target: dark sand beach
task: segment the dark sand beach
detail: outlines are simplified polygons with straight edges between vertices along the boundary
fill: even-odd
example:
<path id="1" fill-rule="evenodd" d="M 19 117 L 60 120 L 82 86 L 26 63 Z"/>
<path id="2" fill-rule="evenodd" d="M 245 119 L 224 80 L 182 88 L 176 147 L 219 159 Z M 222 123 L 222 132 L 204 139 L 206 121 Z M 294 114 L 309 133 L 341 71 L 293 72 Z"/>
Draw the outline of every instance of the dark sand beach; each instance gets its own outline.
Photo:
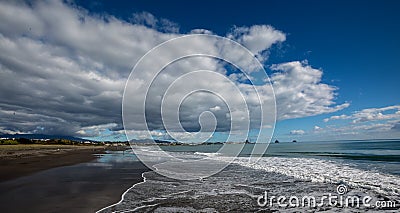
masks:
<path id="1" fill-rule="evenodd" d="M 3 149 L 1 153 L 0 177 L 0 209 L 4 212 L 92 212 L 119 201 L 122 193 L 133 184 L 142 181 L 142 173 L 149 170 L 143 164 L 136 160 L 131 160 L 125 154 L 125 161 L 119 161 L 124 154 L 124 151 L 109 151 L 104 149 L 104 147 L 72 147 L 64 146 L 60 147 L 50 146 L 44 146 L 40 148 L 34 147 L 24 147 L 28 149 L 8 150 Z"/>
<path id="2" fill-rule="evenodd" d="M 55 167 L 66 166 L 93 160 L 96 158 L 94 154 L 99 154 L 104 153 L 106 147 L 100 146 L 80 146 L 58 145 L 4 145 L 0 147 L 0 181 L 4 181 L 12 179 Z"/>

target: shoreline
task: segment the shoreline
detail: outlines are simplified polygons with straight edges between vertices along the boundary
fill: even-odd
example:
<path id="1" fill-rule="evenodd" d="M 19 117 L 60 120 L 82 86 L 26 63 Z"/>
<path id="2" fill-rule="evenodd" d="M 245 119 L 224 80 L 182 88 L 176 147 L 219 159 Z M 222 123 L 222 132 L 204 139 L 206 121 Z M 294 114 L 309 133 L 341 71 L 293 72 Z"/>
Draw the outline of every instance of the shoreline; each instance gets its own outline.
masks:
<path id="1" fill-rule="evenodd" d="M 2 179 L 0 182 L 0 208 L 6 212 L 25 212 L 28 210 L 31 212 L 95 212 L 107 206 L 111 205 L 120 201 L 122 194 L 130 187 L 143 181 L 142 174 L 150 170 L 146 166 L 139 161 L 131 158 L 131 154 L 124 154 L 125 147 L 91 147 L 68 147 L 64 145 L 59 151 L 57 147 L 41 147 L 17 152 L 20 154 L 10 153 L 6 156 L 0 151 L 1 168 Z M 17 174 L 6 176 L 5 169 L 14 170 Z M 105 154 L 100 156 L 95 156 L 92 154 Z M 122 159 L 128 160 L 123 162 L 118 162 Z M 117 151 L 109 153 L 105 151 Z M 7 160 L 10 164 L 4 164 Z M 22 201 L 25 205 L 20 205 Z"/>
<path id="2" fill-rule="evenodd" d="M 142 184 L 146 183 L 146 176 L 145 178 L 144 174 L 149 171 L 144 171 L 141 173 L 142 181 L 137 182 L 135 183 L 131 186 L 125 190 L 123 192 L 121 195 L 119 200 L 112 203 L 106 206 L 101 208 L 101 209 L 96 210 L 96 213 L 98 213 L 111 209 L 115 206 L 116 206 L 124 202 L 126 194 L 135 187 L 140 184 Z"/>

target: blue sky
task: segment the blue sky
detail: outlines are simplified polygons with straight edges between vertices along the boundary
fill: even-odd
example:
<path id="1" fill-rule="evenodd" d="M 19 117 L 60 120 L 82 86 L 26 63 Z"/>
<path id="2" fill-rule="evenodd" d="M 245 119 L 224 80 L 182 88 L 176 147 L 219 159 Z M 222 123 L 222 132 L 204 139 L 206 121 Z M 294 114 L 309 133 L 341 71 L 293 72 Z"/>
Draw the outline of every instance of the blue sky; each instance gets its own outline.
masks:
<path id="1" fill-rule="evenodd" d="M 48 7 L 59 9 L 60 25 L 68 31 L 68 17 L 73 20 L 74 14 L 108 26 L 119 27 L 121 22 L 139 25 L 156 31 L 156 35 L 162 37 L 159 41 L 165 41 L 170 34 L 188 34 L 194 29 L 206 29 L 217 35 L 225 36 L 239 27 L 270 26 L 285 35 L 284 41 L 277 41 L 264 50 L 269 53 L 263 64 L 270 76 L 277 72 L 270 66 L 296 61 L 303 62 L 302 67 L 310 66 L 323 74 L 319 83 L 336 88 L 330 109 L 337 105 L 350 104 L 338 110 L 316 112 L 297 118 L 280 119 L 276 126 L 274 138 L 289 141 L 293 139 L 312 140 L 387 138 L 400 138 L 399 90 L 400 68 L 400 18 L 398 1 L 250 1 L 234 3 L 226 1 L 201 1 L 190 3 L 183 1 L 108 1 L 95 3 L 88 1 L 75 1 L 75 3 L 60 3 L 60 5 L 47 3 L 33 3 L 29 5 L 18 3 L 7 5 L 5 2 L 0 13 L 5 23 L 0 28 L 2 43 L 0 49 L 14 53 L 6 43 L 19 42 L 36 43 L 51 56 L 59 56 L 54 58 L 48 57 L 48 61 L 64 59 L 77 65 L 81 70 L 98 69 L 97 79 L 112 79 L 108 91 L 94 95 L 79 87 L 70 90 L 58 87 L 55 79 L 41 77 L 49 86 L 54 85 L 54 91 L 61 91 L 56 95 L 43 96 L 44 89 L 36 84 L 25 84 L 36 93 L 32 94 L 14 91 L 18 98 L 6 100 L 6 89 L 4 89 L 0 110 L 5 118 L 5 122 L 0 124 L 0 130 L 4 133 L 30 133 L 63 134 L 99 139 L 108 139 L 119 138 L 121 128 L 120 110 L 110 110 L 119 106 L 120 98 L 108 97 L 111 91 L 121 94 L 121 86 L 127 76 L 125 71 L 119 71 L 131 66 L 121 60 L 121 65 L 114 60 L 108 63 L 104 58 L 113 58 L 102 53 L 101 41 L 98 49 L 86 47 L 83 42 L 86 35 L 82 32 L 60 35 L 63 31 L 54 26 L 46 35 L 36 31 L 41 25 L 41 20 L 51 26 L 50 20 L 40 19 L 36 22 L 27 19 L 15 20 L 6 12 L 16 8 L 28 11 L 24 14 L 58 15 L 41 9 Z M 0 59 L 0 63 L 5 69 L 2 78 L 12 82 L 11 75 L 6 75 L 8 71 L 20 74 L 26 72 L 29 77 L 50 75 L 37 72 L 22 71 L 20 66 L 10 64 L 10 59 L 3 55 Z M 35 97 L 54 104 L 42 110 L 40 104 L 29 105 L 23 96 Z M 151 26 L 134 18 L 143 18 L 143 14 L 150 14 L 157 21 L 157 25 Z M 99 35 L 96 30 L 90 31 L 90 27 L 86 33 L 96 40 Z M 65 131 L 63 127 L 64 123 L 74 124 L 73 130 Z M 72 85 L 85 85 L 85 83 L 72 83 L 74 77 L 63 77 Z M 17 119 L 33 119 L 46 121 L 25 123 Z M 58 96 L 64 101 L 71 101 L 62 109 Z M 132 58 L 141 56 L 144 52 L 137 51 Z M 15 52 L 15 59 L 26 57 Z M 30 26 L 29 31 L 19 30 L 26 26 Z M 87 90 L 102 87 L 94 85 Z M 118 33 L 112 35 L 118 41 Z M 16 119 L 13 112 L 22 117 Z M 15 26 L 15 30 L 9 30 L 10 26 Z M 94 61 L 104 65 L 98 67 Z M 61 53 L 53 47 L 60 47 Z M 71 97 L 79 92 L 80 96 Z M 70 54 L 77 53 L 78 57 Z M 105 104 L 110 101 L 114 104 Z"/>
<path id="2" fill-rule="evenodd" d="M 398 97 L 400 73 L 398 72 L 400 51 L 400 26 L 398 10 L 400 6 L 399 1 L 271 1 L 250 1 L 245 3 L 229 5 L 225 2 L 205 1 L 189 4 L 184 1 L 169 1 L 165 2 L 151 1 L 135 1 L 128 4 L 124 1 L 105 2 L 94 4 L 83 1 L 77 1 L 77 4 L 81 5 L 95 13 L 104 12 L 129 20 L 133 13 L 147 11 L 155 16 L 168 19 L 178 24 L 181 32 L 188 32 L 193 29 L 201 28 L 210 30 L 220 35 L 224 35 L 232 26 L 248 26 L 258 24 L 268 24 L 288 34 L 287 40 L 281 47 L 273 49 L 267 64 L 279 63 L 294 60 L 302 60 L 307 59 L 313 67 L 322 68 L 324 72 L 323 81 L 332 82 L 341 89 L 337 101 L 351 101 L 351 106 L 346 110 L 351 111 L 371 107 L 382 107 L 388 105 L 394 105 L 399 103 Z"/>
<path id="3" fill-rule="evenodd" d="M 94 5 L 86 2 L 77 2 L 95 13 L 103 11 L 128 20 L 134 12 L 146 11 L 156 16 L 168 19 L 179 24 L 180 32 L 187 32 L 196 28 L 204 28 L 221 35 L 234 26 L 247 26 L 257 24 L 267 24 L 287 33 L 287 40 L 278 47 L 273 47 L 266 65 L 295 60 L 306 60 L 314 67 L 323 69 L 323 80 L 339 88 L 336 103 L 349 102 L 350 106 L 345 109 L 329 114 L 334 115 L 348 114 L 367 108 L 379 108 L 399 104 L 400 56 L 400 15 L 398 11 L 400 5 L 399 1 L 287 1 L 248 1 L 244 3 L 231 4 L 223 1 L 198 1 L 189 5 L 183 1 L 169 1 L 161 3 L 156 1 L 135 1 L 128 6 L 123 2 L 108 2 Z M 325 114 L 304 118 L 281 121 L 277 124 L 276 133 L 277 138 L 301 137 L 299 136 L 284 136 L 294 129 L 312 130 L 315 125 L 322 126 L 326 125 L 323 119 L 330 116 Z"/>

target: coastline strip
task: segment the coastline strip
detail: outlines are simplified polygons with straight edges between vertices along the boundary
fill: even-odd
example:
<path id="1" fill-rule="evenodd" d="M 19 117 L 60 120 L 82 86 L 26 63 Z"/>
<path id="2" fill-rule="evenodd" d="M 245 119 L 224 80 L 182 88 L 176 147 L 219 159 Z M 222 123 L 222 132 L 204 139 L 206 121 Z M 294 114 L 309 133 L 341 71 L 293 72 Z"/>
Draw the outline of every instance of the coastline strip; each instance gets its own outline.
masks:
<path id="1" fill-rule="evenodd" d="M 131 187 L 124 191 L 125 192 L 121 195 L 121 199 L 118 202 L 105 207 L 101 209 L 96 211 L 96 213 L 99 213 L 109 208 L 113 208 L 111 207 L 118 205 L 124 201 L 124 198 L 126 194 L 127 193 L 133 188 L 137 185 L 142 184 L 146 182 L 146 177 L 144 175 L 145 172 L 144 171 L 141 175 L 143 179 L 143 181 L 141 182 L 136 183 L 131 186 Z"/>
<path id="2" fill-rule="evenodd" d="M 89 162 L 97 158 L 94 154 L 103 154 L 106 148 L 103 146 L 80 146 L 58 145 L 2 145 L 0 148 L 0 182 L 14 179 L 32 174 L 41 171 L 53 168 L 72 165 L 80 163 Z"/>

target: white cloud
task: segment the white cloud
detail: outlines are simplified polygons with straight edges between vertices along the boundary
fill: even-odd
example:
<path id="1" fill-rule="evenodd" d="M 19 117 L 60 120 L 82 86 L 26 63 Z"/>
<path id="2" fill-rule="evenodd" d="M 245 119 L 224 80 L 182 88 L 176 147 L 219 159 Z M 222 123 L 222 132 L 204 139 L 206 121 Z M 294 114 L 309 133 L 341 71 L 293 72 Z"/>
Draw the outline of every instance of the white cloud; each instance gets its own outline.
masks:
<path id="1" fill-rule="evenodd" d="M 172 22 L 145 12 L 133 15 L 131 22 L 125 21 L 109 15 L 90 14 L 85 9 L 60 1 L 39 1 L 29 4 L 19 2 L 0 2 L 0 70 L 0 92 L 0 129 L 1 133 L 14 132 L 60 134 L 70 135 L 93 136 L 107 130 L 117 133 L 122 133 L 121 110 L 122 94 L 126 80 L 133 66 L 148 50 L 165 41 L 179 36 L 179 26 Z M 273 70 L 277 71 L 271 78 L 276 93 L 279 119 L 297 118 L 336 111 L 348 106 L 348 104 L 337 105 L 333 102 L 335 87 L 320 83 L 322 71 L 310 67 L 299 62 L 290 62 L 272 66 Z M 221 74 L 226 74 L 225 66 L 219 61 L 204 57 L 199 57 L 176 62 L 160 75 L 150 93 L 148 122 L 153 134 L 163 137 L 162 124 L 158 114 L 161 95 L 176 78 L 189 70 L 215 70 Z M 185 101 L 181 112 L 183 125 L 194 131 L 199 124 L 198 119 L 201 112 L 211 110 L 218 121 L 220 131 L 225 131 L 231 127 L 226 115 L 228 109 L 219 98 L 197 94 Z M 262 60 L 266 60 L 265 52 L 274 44 L 285 41 L 286 37 L 284 33 L 266 25 L 235 28 L 228 36 L 243 44 Z M 204 76 L 193 82 L 183 82 L 183 86 L 197 85 L 206 86 L 225 95 L 233 104 L 232 116 L 239 119 L 243 118 L 246 114 L 240 104 L 241 97 L 231 91 L 228 82 L 218 81 L 211 77 Z M 199 41 L 189 43 L 183 47 L 170 50 L 156 61 L 153 61 L 146 66 L 158 66 L 175 55 L 199 48 L 204 48 L 216 53 L 221 52 L 229 58 L 241 57 L 231 46 L 219 46 L 213 43 Z M 252 86 L 242 82 L 247 78 L 242 74 L 228 76 L 243 93 L 251 109 L 257 106 L 258 97 L 252 92 Z M 257 85 L 261 100 L 267 103 L 272 100 L 272 91 L 268 85 Z M 150 80 L 146 73 L 141 73 L 135 83 L 139 89 L 143 81 Z M 250 116 L 254 119 L 254 125 L 260 122 L 260 111 L 253 110 Z M 214 34 L 207 30 L 194 30 L 189 33 Z M 142 130 L 135 130 L 138 138 L 145 136 Z M 180 133 L 184 137 L 190 138 L 194 135 L 190 133 Z M 240 65 L 251 67 L 244 63 Z M 176 95 L 183 95 L 177 91 Z"/>
<path id="2" fill-rule="evenodd" d="M 323 129 L 324 128 L 322 128 L 318 126 L 314 126 L 313 130 L 315 131 L 319 131 Z"/>
<path id="3" fill-rule="evenodd" d="M 278 112 L 278 119 L 280 120 L 303 117 L 333 112 L 341 110 L 349 106 L 348 102 L 336 106 L 334 100 L 335 98 L 335 92 L 337 88 L 321 82 L 322 71 L 311 67 L 307 64 L 298 61 L 289 62 L 280 64 L 272 65 L 271 69 L 279 72 L 272 74 L 271 79 L 276 97 L 277 108 Z"/>
<path id="4" fill-rule="evenodd" d="M 400 105 L 393 105 L 395 106 L 391 106 L 380 108 L 370 108 L 355 112 L 350 115 L 330 116 L 332 117 L 324 119 L 325 123 L 326 122 L 333 120 L 351 120 L 352 123 L 358 123 L 374 121 L 379 121 L 395 119 L 400 119 Z M 393 112 L 385 113 L 388 111 L 392 111 Z"/>
<path id="5" fill-rule="evenodd" d="M 307 136 L 310 140 L 314 140 L 317 138 L 322 140 L 355 139 L 369 139 L 373 138 L 378 139 L 398 139 L 400 136 L 400 105 L 395 105 L 379 108 L 369 108 L 347 114 L 337 115 L 324 119 L 325 122 L 329 122 L 323 128 L 319 126 L 314 126 L 313 131 L 308 132 Z M 348 122 L 332 122 L 336 120 L 342 120 Z"/>
<path id="6" fill-rule="evenodd" d="M 327 122 L 330 120 L 346 119 L 349 117 L 345 115 L 341 115 L 339 116 L 331 116 L 330 118 L 326 118 L 322 121 Z"/>
<path id="7" fill-rule="evenodd" d="M 189 34 L 205 34 L 211 35 L 215 34 L 211 31 L 206 29 L 194 29 L 190 31 Z"/>
<path id="8" fill-rule="evenodd" d="M 272 45 L 278 42 L 282 42 L 286 40 L 286 35 L 282 32 L 273 28 L 272 26 L 266 25 L 255 25 L 250 27 L 238 27 L 234 28 L 232 33 L 228 34 L 227 37 L 236 40 L 247 48 L 262 61 L 266 60 L 267 56 L 262 54 L 265 50 L 269 49 Z"/>
<path id="9" fill-rule="evenodd" d="M 292 135 L 304 135 L 305 133 L 305 131 L 303 130 L 291 130 L 290 133 Z"/>
<path id="10" fill-rule="evenodd" d="M 86 126 L 93 126 L 111 123 L 119 123 L 117 129 L 122 127 L 120 115 L 122 93 L 126 78 L 133 64 L 147 51 L 154 46 L 178 35 L 171 33 L 161 33 L 154 29 L 128 23 L 111 16 L 91 16 L 84 10 L 59 1 L 38 1 L 29 6 L 21 2 L 0 2 L 0 16 L 2 21 L 0 25 L 0 77 L 3 81 L 0 87 L 0 111 L 5 112 L 15 112 L 16 116 L 9 116 L 9 120 L 2 119 L 0 125 L 7 130 L 16 132 L 20 131 L 28 133 L 43 133 L 72 135 Z"/>
<path id="11" fill-rule="evenodd" d="M 150 13 L 146 12 L 140 12 L 142 13 L 137 13 L 133 14 L 133 16 L 132 21 L 137 24 L 142 25 L 146 25 L 155 28 L 156 26 L 158 21 L 156 17 Z"/>
<path id="12" fill-rule="evenodd" d="M 76 133 L 83 137 L 92 137 L 96 136 L 101 135 L 104 131 L 109 130 L 118 126 L 118 124 L 114 123 L 110 123 L 108 124 L 104 124 L 89 126 L 83 127 L 78 131 Z"/>
<path id="13" fill-rule="evenodd" d="M 179 25 L 169 20 L 161 18 L 161 19 L 156 18 L 153 14 L 146 12 L 140 12 L 142 13 L 137 13 L 133 14 L 131 21 L 135 24 L 146 26 L 154 29 L 162 31 L 162 32 L 177 33 L 179 32 Z"/>
<path id="14" fill-rule="evenodd" d="M 221 110 L 221 107 L 220 106 L 216 106 L 209 109 L 212 111 L 217 111 Z"/>
<path id="15" fill-rule="evenodd" d="M 351 134 L 354 135 L 367 136 L 367 138 L 371 136 L 375 138 L 389 138 L 394 136 L 397 134 L 398 136 L 400 132 L 396 127 L 400 121 L 399 119 L 394 122 L 373 123 L 365 124 L 353 124 L 353 123 L 345 125 L 339 126 L 329 126 L 326 130 L 328 134 L 331 133 L 339 135 L 347 135 Z"/>

